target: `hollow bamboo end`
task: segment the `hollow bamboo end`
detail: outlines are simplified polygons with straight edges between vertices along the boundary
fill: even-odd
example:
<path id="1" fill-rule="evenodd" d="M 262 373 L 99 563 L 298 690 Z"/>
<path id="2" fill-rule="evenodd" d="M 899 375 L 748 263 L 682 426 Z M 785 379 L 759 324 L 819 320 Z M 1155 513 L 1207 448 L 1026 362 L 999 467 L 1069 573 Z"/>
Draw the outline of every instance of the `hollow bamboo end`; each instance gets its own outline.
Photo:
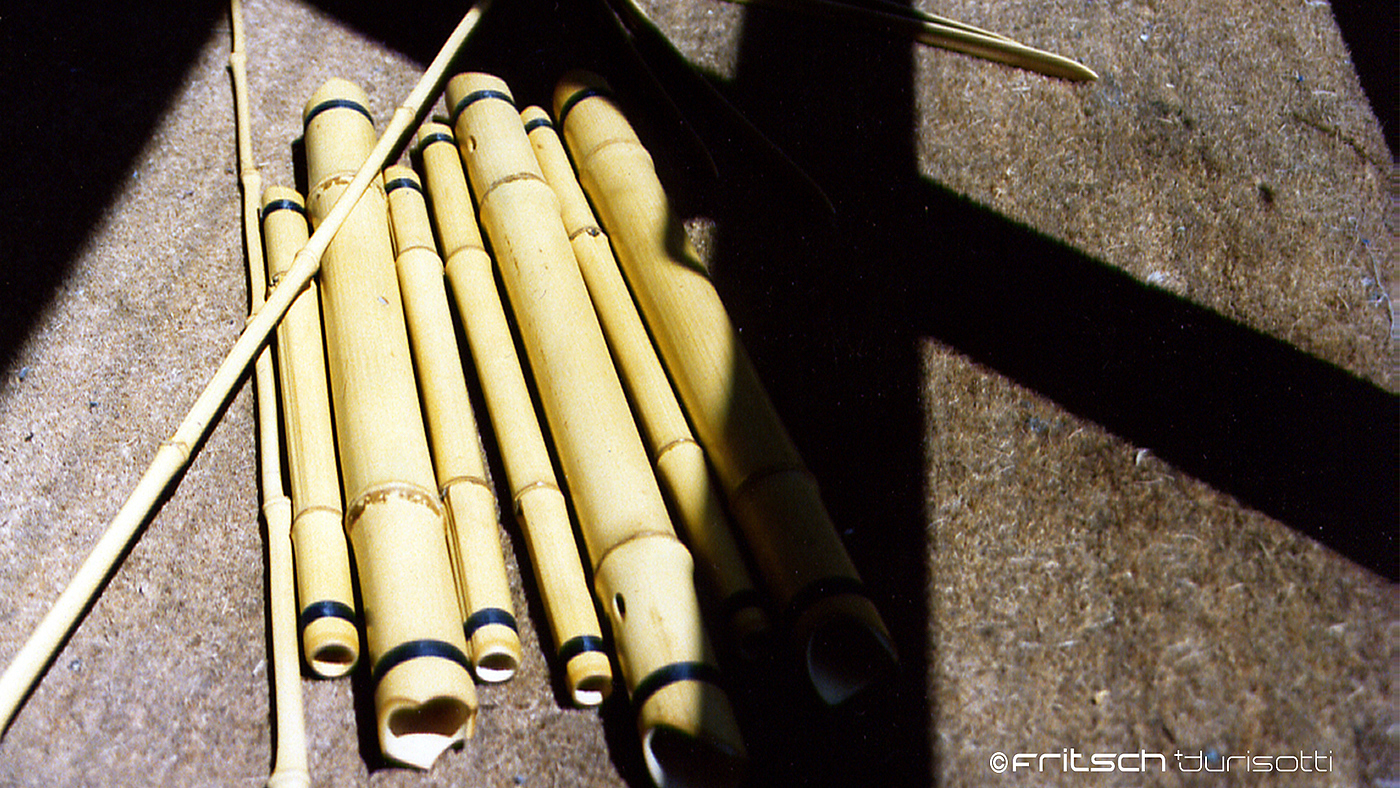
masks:
<path id="1" fill-rule="evenodd" d="M 384 755 L 393 761 L 427 770 L 447 748 L 462 744 L 473 732 L 477 706 L 475 690 L 465 669 L 451 660 L 428 657 L 411 660 L 395 667 L 386 673 L 376 689 L 376 705 L 380 746 Z"/>
<path id="2" fill-rule="evenodd" d="M 794 626 L 794 634 L 803 651 L 810 680 L 818 695 L 829 705 L 839 705 L 890 674 L 897 664 L 897 657 L 889 635 L 872 602 L 858 594 L 841 594 L 817 601 L 801 615 Z"/>
<path id="3" fill-rule="evenodd" d="M 582 707 L 591 707 L 600 705 L 611 693 L 614 684 L 611 664 L 606 654 L 600 651 L 585 651 L 572 657 L 565 666 L 566 680 L 571 697 L 575 705 Z"/>
<path id="4" fill-rule="evenodd" d="M 323 617 L 310 622 L 302 631 L 303 649 L 306 662 L 312 673 L 321 678 L 333 679 L 348 675 L 359 661 L 359 639 L 356 626 L 351 622 L 337 617 Z"/>
<path id="5" fill-rule="evenodd" d="M 644 759 L 651 777 L 660 788 L 729 788 L 743 784 L 747 763 L 746 752 L 728 698 L 718 686 L 704 681 L 681 681 L 663 687 L 646 699 L 639 711 L 638 723 L 642 739 Z"/>
<path id="6" fill-rule="evenodd" d="M 500 683 L 513 678 L 523 657 L 522 649 L 518 634 L 515 630 L 505 624 L 492 624 L 478 628 L 472 635 L 469 641 L 475 675 L 480 681 L 491 683 Z"/>

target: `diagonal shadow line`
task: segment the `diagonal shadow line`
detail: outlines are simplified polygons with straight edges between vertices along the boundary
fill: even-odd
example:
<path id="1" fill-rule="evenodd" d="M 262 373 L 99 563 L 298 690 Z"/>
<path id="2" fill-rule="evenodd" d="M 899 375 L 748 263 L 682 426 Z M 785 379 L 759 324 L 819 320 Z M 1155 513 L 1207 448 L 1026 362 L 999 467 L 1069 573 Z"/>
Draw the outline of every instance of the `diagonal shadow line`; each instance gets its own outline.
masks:
<path id="1" fill-rule="evenodd" d="M 183 80 L 184 75 L 217 24 L 227 17 L 226 3 L 213 0 L 188 3 L 142 3 L 137 6 L 98 2 L 9 4 L 0 18 L 0 106 L 0 140 L 5 140 L 4 174 L 0 197 L 0 368 L 8 368 L 103 214 L 119 193 L 130 169 Z"/>

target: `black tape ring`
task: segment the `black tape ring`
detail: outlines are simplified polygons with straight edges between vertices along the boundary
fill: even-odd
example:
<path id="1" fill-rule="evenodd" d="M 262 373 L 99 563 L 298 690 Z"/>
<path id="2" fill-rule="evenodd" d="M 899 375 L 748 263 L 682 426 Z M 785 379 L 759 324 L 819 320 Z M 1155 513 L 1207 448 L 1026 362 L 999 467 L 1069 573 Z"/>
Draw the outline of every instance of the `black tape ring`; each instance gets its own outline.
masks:
<path id="1" fill-rule="evenodd" d="M 353 624 L 357 622 L 357 617 L 353 608 L 342 602 L 331 600 L 325 600 L 312 603 L 306 606 L 299 615 L 299 628 L 304 631 L 312 622 L 322 618 L 338 618 L 348 621 Z"/>
<path id="2" fill-rule="evenodd" d="M 422 657 L 437 657 L 451 660 L 470 673 L 470 663 L 464 653 L 454 645 L 438 640 L 425 639 L 406 642 L 392 648 L 379 659 L 372 671 L 372 685 L 376 686 L 390 670 L 405 662 Z"/>
<path id="3" fill-rule="evenodd" d="M 658 668 L 639 682 L 632 694 L 632 704 L 635 709 L 640 709 L 650 697 L 663 688 L 672 684 L 684 681 L 698 681 L 719 686 L 721 677 L 719 669 L 710 663 L 700 662 L 678 662 Z"/>
<path id="4" fill-rule="evenodd" d="M 452 111 L 450 117 L 454 128 L 457 120 L 466 107 L 479 100 L 492 99 L 500 99 L 515 107 L 514 101 L 509 94 L 498 90 L 484 89 L 470 93 L 463 97 Z"/>
<path id="5" fill-rule="evenodd" d="M 353 109 L 364 115 L 373 126 L 374 120 L 368 109 L 359 103 L 349 99 L 330 99 L 317 105 L 306 114 L 303 127 L 309 127 L 311 120 L 321 113 L 332 109 L 343 108 Z"/>
<path id="6" fill-rule="evenodd" d="M 467 618 L 463 626 L 465 636 L 469 641 L 475 631 L 485 626 L 498 624 L 507 626 L 511 629 L 518 631 L 517 623 L 514 617 L 507 611 L 497 608 L 485 608 L 477 611 Z"/>
<path id="7" fill-rule="evenodd" d="M 611 100 L 613 97 L 611 91 L 598 87 L 587 87 L 576 92 L 563 104 L 559 111 L 558 124 L 560 128 L 564 128 L 569 111 L 580 102 L 591 97 L 601 97 Z"/>

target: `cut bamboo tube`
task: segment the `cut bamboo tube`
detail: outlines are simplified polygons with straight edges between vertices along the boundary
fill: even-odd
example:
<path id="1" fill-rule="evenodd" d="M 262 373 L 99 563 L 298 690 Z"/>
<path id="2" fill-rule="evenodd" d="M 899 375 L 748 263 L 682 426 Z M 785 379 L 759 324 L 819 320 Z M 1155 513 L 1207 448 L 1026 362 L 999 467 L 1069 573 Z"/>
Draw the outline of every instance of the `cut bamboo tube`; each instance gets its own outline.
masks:
<path id="1" fill-rule="evenodd" d="M 770 626 L 709 470 L 704 452 L 694 438 L 616 262 L 607 236 L 600 228 L 546 112 L 540 107 L 527 107 L 520 115 L 544 178 L 559 199 L 564 227 L 651 457 L 655 473 L 702 574 L 726 615 L 726 631 L 743 653 L 753 655 Z"/>
<path id="2" fill-rule="evenodd" d="M 193 458 L 216 418 L 296 296 L 316 274 L 324 250 L 362 194 L 392 154 L 397 151 L 440 90 L 449 66 L 472 34 L 491 1 L 480 0 L 465 13 L 419 81 L 394 114 L 383 135 L 342 193 L 345 198 L 333 207 L 298 254 L 288 275 L 268 296 L 263 308 L 249 321 L 170 438 L 162 443 L 130 494 L 109 523 L 74 576 L 0 675 L 0 731 L 7 729 L 18 708 L 130 546 L 164 494 Z"/>
<path id="3" fill-rule="evenodd" d="M 343 518 L 339 472 L 337 467 L 321 326 L 320 298 L 315 286 L 302 292 L 288 310 L 277 331 L 277 355 L 286 437 L 286 450 L 294 517 L 292 528 L 303 655 L 311 671 L 324 679 L 347 675 L 359 659 L 359 637 Z M 287 273 L 297 251 L 306 245 L 309 234 L 303 197 L 292 188 L 273 186 L 264 193 L 262 218 L 269 276 L 274 285 Z"/>
<path id="4" fill-rule="evenodd" d="M 489 479 L 447 298 L 443 264 L 436 247 L 419 178 L 410 168 L 396 166 L 384 170 L 390 218 L 397 258 L 396 265 L 440 494 L 446 508 L 450 550 L 457 575 L 459 602 L 473 665 L 478 679 L 490 682 L 504 681 L 514 676 L 522 655 L 502 550 L 495 495 Z"/>
<path id="5" fill-rule="evenodd" d="M 255 384 L 263 516 L 267 530 L 269 621 L 272 658 L 273 700 L 277 731 L 273 768 L 266 782 L 269 788 L 302 788 L 309 785 L 304 707 L 296 643 L 295 594 L 291 537 L 293 519 L 292 504 L 285 491 L 282 475 L 276 383 L 272 352 L 264 348 L 255 361 Z M 262 180 L 252 149 L 241 0 L 230 0 L 231 45 L 229 65 L 234 93 L 237 159 L 239 163 L 244 243 L 249 275 L 249 320 L 265 305 L 266 278 L 259 222 L 259 194 Z"/>
<path id="6" fill-rule="evenodd" d="M 555 111 L 583 186 L 611 236 L 619 262 L 693 426 L 716 471 L 750 551 L 802 649 L 813 686 L 824 701 L 834 704 L 851 697 L 892 666 L 895 658 L 889 635 L 874 606 L 863 594 L 858 576 L 820 499 L 819 492 L 774 409 L 704 268 L 667 200 L 649 156 L 629 124 L 607 96 L 606 85 L 597 76 L 575 72 L 565 77 L 555 92 Z"/>
<path id="7" fill-rule="evenodd" d="M 612 690 L 613 676 L 568 513 L 536 414 L 492 271 L 492 260 L 485 251 L 456 143 L 447 126 L 427 122 L 419 132 L 419 150 L 446 271 L 500 451 L 516 517 L 525 540 L 571 700 L 579 706 L 598 706 Z"/>
<path id="8" fill-rule="evenodd" d="M 676 536 L 561 221 L 559 201 L 544 180 L 505 82 L 486 74 L 462 74 L 450 79 L 447 90 L 460 148 L 478 204 L 481 224 L 493 246 L 594 572 L 594 589 L 612 625 L 619 665 L 636 710 L 644 757 L 654 780 L 661 786 L 738 783 L 743 772 L 744 748 L 700 618 L 691 555 Z"/>
<path id="9" fill-rule="evenodd" d="M 446 528 L 417 397 L 400 293 L 396 277 L 382 182 L 376 182 L 364 194 L 324 255 L 320 280 L 327 352 L 346 505 L 345 529 L 351 541 L 364 606 L 380 746 L 387 758 L 421 768 L 429 767 L 444 750 L 471 734 L 477 706 L 454 587 L 455 582 L 447 547 Z M 303 111 L 309 190 L 307 202 L 313 224 L 324 217 L 374 143 L 374 129 L 363 90 L 348 82 L 333 78 L 314 93 Z"/>

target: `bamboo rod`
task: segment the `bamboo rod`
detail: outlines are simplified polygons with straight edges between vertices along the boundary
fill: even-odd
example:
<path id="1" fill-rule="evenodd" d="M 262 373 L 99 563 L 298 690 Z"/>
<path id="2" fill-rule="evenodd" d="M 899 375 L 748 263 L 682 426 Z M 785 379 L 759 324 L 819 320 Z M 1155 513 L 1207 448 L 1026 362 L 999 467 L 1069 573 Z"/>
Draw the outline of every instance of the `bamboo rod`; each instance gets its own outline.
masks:
<path id="1" fill-rule="evenodd" d="M 339 474 L 336 458 L 321 328 L 320 300 L 316 287 L 309 287 L 298 296 L 277 329 L 277 358 L 286 436 L 286 451 L 294 518 L 291 531 L 303 652 L 308 667 L 321 678 L 336 678 L 350 673 L 359 658 L 359 638 L 343 516 Z M 305 245 L 309 233 L 303 197 L 291 188 L 273 186 L 263 196 L 263 222 L 269 277 L 275 283 L 285 275 L 297 251 Z"/>
<path id="2" fill-rule="evenodd" d="M 272 674 L 277 732 L 273 769 L 266 782 L 270 788 L 297 788 L 310 785 L 300 667 L 296 646 L 295 595 L 291 550 L 292 516 L 291 502 L 285 492 L 282 475 L 277 391 L 271 350 L 263 349 L 256 359 L 254 376 L 260 458 L 260 483 L 267 536 Z M 253 156 L 241 4 L 240 0 L 231 0 L 230 13 L 232 43 L 229 64 L 234 94 L 237 159 L 239 163 L 244 242 L 250 285 L 249 313 L 251 318 L 264 306 L 266 289 L 263 249 L 259 229 L 259 201 L 262 178 Z"/>
<path id="3" fill-rule="evenodd" d="M 768 619 L 737 543 L 701 446 L 694 438 L 616 262 L 607 235 L 600 229 L 547 113 L 539 107 L 527 107 L 520 115 L 544 178 L 559 199 L 564 227 L 651 457 L 654 470 L 705 581 L 719 601 L 727 632 L 742 652 L 753 656 L 769 629 Z"/>
<path id="4" fill-rule="evenodd" d="M 839 703 L 874 681 L 895 659 L 888 632 L 871 602 L 864 596 L 856 570 L 839 539 L 817 489 L 773 407 L 704 268 L 668 202 L 649 155 L 607 94 L 606 85 L 595 75 L 576 73 L 566 76 L 555 91 L 555 112 L 582 184 L 612 238 L 618 260 L 692 424 L 713 465 L 749 549 L 803 653 L 813 687 L 827 703 Z"/>
<path id="5" fill-rule="evenodd" d="M 525 540 L 571 700 L 579 706 L 598 706 L 612 690 L 613 676 L 568 513 L 536 414 L 492 271 L 492 260 L 485 251 L 455 140 L 447 126 L 427 122 L 419 132 L 419 150 L 446 273 L 463 325 L 490 419 L 500 450 L 515 515 Z"/>
<path id="6" fill-rule="evenodd" d="M 450 64 L 467 41 L 491 0 L 479 0 L 463 17 L 412 92 L 394 114 L 382 138 L 344 190 L 343 198 L 327 215 L 298 255 L 286 277 L 268 296 L 263 308 L 250 320 L 171 438 L 161 444 L 146 471 L 63 591 L 0 676 L 0 730 L 7 729 L 24 698 L 50 662 L 154 510 L 163 493 L 189 463 L 224 405 L 292 302 L 317 271 L 323 252 L 362 194 L 403 141 L 441 88 Z"/>
<path id="7" fill-rule="evenodd" d="M 544 180 L 505 82 L 485 74 L 460 74 L 448 82 L 447 92 L 461 151 L 478 204 L 481 225 L 497 254 L 498 268 L 507 291 L 594 572 L 594 588 L 612 627 L 619 665 L 636 711 L 644 757 L 653 778 L 660 786 L 739 783 L 745 752 L 727 696 L 717 683 L 718 670 L 700 619 L 691 555 L 677 537 L 619 381 L 563 225 L 558 200 Z"/>
<path id="8" fill-rule="evenodd" d="M 351 541 L 364 606 L 380 747 L 388 758 L 424 769 L 431 765 L 444 750 L 471 734 L 477 706 L 457 601 L 445 525 L 417 395 L 382 186 L 375 181 L 325 252 L 320 277 L 324 329 L 346 506 L 345 529 Z M 309 189 L 307 203 L 313 225 L 326 214 L 373 143 L 374 131 L 364 92 L 354 84 L 333 78 L 312 94 L 303 113 Z"/>
<path id="9" fill-rule="evenodd" d="M 491 682 L 505 681 L 514 675 L 522 656 L 503 555 L 496 504 L 468 392 L 446 291 L 443 263 L 435 244 L 421 184 L 412 169 L 396 166 L 384 170 L 398 275 L 439 490 L 446 509 L 450 548 L 458 584 L 459 606 L 474 668 L 478 679 Z"/>

